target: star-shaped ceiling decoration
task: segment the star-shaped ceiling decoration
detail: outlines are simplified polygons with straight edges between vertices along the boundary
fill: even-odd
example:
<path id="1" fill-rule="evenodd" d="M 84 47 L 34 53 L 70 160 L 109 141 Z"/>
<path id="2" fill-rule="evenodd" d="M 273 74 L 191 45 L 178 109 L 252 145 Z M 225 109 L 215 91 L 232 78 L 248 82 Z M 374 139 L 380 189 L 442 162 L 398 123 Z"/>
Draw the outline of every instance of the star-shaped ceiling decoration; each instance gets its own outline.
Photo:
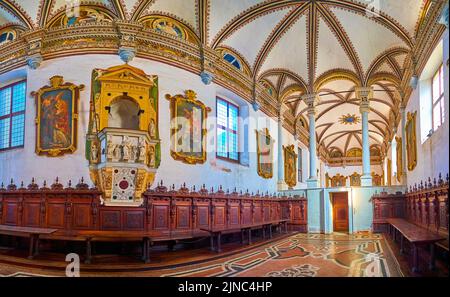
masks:
<path id="1" fill-rule="evenodd" d="M 346 114 L 348 115 L 343 115 L 339 118 L 339 122 L 342 124 L 347 125 L 352 125 L 360 123 L 360 117 L 359 117 L 354 114 Z"/>

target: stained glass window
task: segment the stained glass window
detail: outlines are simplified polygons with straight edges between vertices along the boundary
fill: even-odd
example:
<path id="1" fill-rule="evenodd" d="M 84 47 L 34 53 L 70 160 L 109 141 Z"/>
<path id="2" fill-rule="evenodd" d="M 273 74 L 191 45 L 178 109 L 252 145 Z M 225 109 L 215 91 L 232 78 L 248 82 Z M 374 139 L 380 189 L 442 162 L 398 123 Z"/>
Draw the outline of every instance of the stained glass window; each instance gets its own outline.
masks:
<path id="1" fill-rule="evenodd" d="M 22 81 L 0 88 L 0 150 L 3 150 L 18 147 L 22 147 L 24 143 L 25 115 L 26 85 L 26 81 Z"/>
<path id="2" fill-rule="evenodd" d="M 217 98 L 217 157 L 228 159 L 234 161 L 239 161 L 238 142 L 238 124 L 239 108 L 225 100 Z"/>

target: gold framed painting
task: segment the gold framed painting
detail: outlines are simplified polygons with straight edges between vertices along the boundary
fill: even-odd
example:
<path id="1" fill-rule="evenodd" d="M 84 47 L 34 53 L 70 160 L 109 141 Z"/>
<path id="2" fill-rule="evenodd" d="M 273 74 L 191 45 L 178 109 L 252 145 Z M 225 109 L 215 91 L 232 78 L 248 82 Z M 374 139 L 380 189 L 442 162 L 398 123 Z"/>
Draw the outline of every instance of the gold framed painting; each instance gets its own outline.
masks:
<path id="1" fill-rule="evenodd" d="M 294 144 L 289 146 L 283 146 L 284 154 L 284 176 L 286 184 L 290 187 L 294 187 L 297 183 L 297 155 L 295 152 Z"/>
<path id="2" fill-rule="evenodd" d="M 387 159 L 387 186 L 391 186 L 392 184 L 392 163 L 391 159 Z"/>
<path id="3" fill-rule="evenodd" d="M 398 182 L 401 182 L 401 180 L 403 173 L 403 166 L 402 145 L 402 139 L 403 138 L 396 136 L 396 153 L 397 171 L 397 175 L 396 177 Z"/>
<path id="4" fill-rule="evenodd" d="M 269 179 L 273 177 L 273 139 L 270 135 L 269 130 L 266 128 L 260 131 L 256 130 L 257 150 L 257 167 L 258 175 L 266 179 Z"/>
<path id="5" fill-rule="evenodd" d="M 197 94 L 191 90 L 186 90 L 184 95 L 178 95 L 172 96 L 167 93 L 166 99 L 170 101 L 171 119 L 171 155 L 175 160 L 179 160 L 188 164 L 201 164 L 205 162 L 207 157 L 206 152 L 206 137 L 207 133 L 206 126 L 207 114 L 211 109 L 197 99 Z"/>
<path id="6" fill-rule="evenodd" d="M 359 174 L 356 172 L 353 173 L 353 174 L 349 176 L 350 184 L 350 186 L 359 186 L 357 187 L 361 186 L 361 174 Z"/>
<path id="7" fill-rule="evenodd" d="M 84 89 L 84 85 L 75 85 L 71 83 L 64 83 L 62 76 L 54 76 L 50 78 L 50 86 L 44 86 L 37 91 L 30 94 L 35 97 L 36 103 L 36 153 L 39 155 L 46 155 L 51 157 L 55 157 L 74 152 L 77 148 L 78 103 L 80 91 Z"/>
<path id="8" fill-rule="evenodd" d="M 417 163 L 417 155 L 416 132 L 416 121 L 417 111 L 416 111 L 412 113 L 408 112 L 407 115 L 407 122 L 405 126 L 406 137 L 407 159 L 408 170 L 411 171 L 416 167 Z"/>

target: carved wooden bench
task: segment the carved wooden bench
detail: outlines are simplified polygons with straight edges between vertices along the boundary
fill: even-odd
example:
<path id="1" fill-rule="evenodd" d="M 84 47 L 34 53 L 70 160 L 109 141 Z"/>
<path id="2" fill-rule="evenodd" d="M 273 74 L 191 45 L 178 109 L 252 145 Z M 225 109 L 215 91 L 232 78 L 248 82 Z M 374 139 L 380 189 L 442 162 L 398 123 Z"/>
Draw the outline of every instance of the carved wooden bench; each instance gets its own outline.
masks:
<path id="1" fill-rule="evenodd" d="M 85 260 L 85 264 L 91 264 L 93 255 L 92 246 L 92 242 L 142 242 L 142 255 L 141 259 L 146 263 L 149 263 L 150 259 L 150 252 L 151 238 L 152 234 L 148 232 L 136 231 L 121 231 L 89 230 L 69 231 L 59 230 L 49 235 L 42 236 L 42 239 L 48 240 L 71 241 L 85 242 L 86 249 Z"/>
<path id="2" fill-rule="evenodd" d="M 263 238 L 265 238 L 265 234 L 266 230 L 269 230 L 269 238 L 272 238 L 272 226 L 284 226 L 286 234 L 287 232 L 287 224 L 289 220 L 285 219 L 279 220 L 258 223 L 252 224 L 243 224 L 239 226 L 234 227 L 204 228 L 199 229 L 209 233 L 210 241 L 210 247 L 211 251 L 221 252 L 221 235 L 227 234 L 241 232 L 241 243 L 244 243 L 245 232 L 247 232 L 248 238 L 247 244 L 252 244 L 252 230 L 262 229 L 263 233 Z M 217 241 L 215 246 L 214 241 Z"/>
<path id="3" fill-rule="evenodd" d="M 175 243 L 180 240 L 193 238 L 190 234 L 172 236 L 172 235 L 163 236 L 159 233 L 154 231 L 117 231 L 99 230 L 73 231 L 71 232 L 60 230 L 52 234 L 44 237 L 42 239 L 50 240 L 73 241 L 78 241 L 85 242 L 86 248 L 85 263 L 89 265 L 92 261 L 93 251 L 92 246 L 93 242 L 142 242 L 142 255 L 141 259 L 146 263 L 150 263 L 150 252 L 152 244 L 156 242 L 169 242 L 169 250 L 172 249 Z"/>
<path id="4" fill-rule="evenodd" d="M 29 254 L 28 259 L 32 259 L 39 254 L 39 241 L 41 235 L 49 235 L 57 231 L 57 229 L 27 227 L 11 226 L 5 225 L 0 225 L 0 234 L 9 236 L 18 237 L 30 237 L 29 250 Z"/>
<path id="5" fill-rule="evenodd" d="M 386 220 L 389 225 L 388 232 L 393 238 L 395 242 L 397 238 L 397 233 L 401 234 L 400 235 L 400 254 L 403 254 L 404 250 L 404 238 L 412 244 L 412 248 L 413 264 L 412 271 L 417 273 L 418 269 L 418 264 L 419 260 L 418 249 L 419 246 L 424 246 L 428 245 L 430 248 L 430 256 L 429 267 L 431 270 L 435 269 L 435 243 L 436 243 L 445 239 L 445 237 L 420 227 L 403 219 L 395 218 L 391 218 Z"/>

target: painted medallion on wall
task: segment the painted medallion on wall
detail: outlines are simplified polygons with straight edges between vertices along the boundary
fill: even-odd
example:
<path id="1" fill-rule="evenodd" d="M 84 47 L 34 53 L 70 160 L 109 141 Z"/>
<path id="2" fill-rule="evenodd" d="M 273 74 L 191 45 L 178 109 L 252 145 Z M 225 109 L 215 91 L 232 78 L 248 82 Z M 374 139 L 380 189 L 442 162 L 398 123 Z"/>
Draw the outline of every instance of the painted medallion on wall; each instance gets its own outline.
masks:
<path id="1" fill-rule="evenodd" d="M 403 162 L 402 149 L 402 138 L 400 137 L 396 137 L 396 153 L 397 171 L 397 181 L 400 182 L 401 182 L 401 178 L 403 174 L 403 170 L 402 166 Z"/>
<path id="2" fill-rule="evenodd" d="M 291 145 L 287 147 L 283 146 L 284 154 L 284 168 L 285 180 L 286 184 L 290 187 L 294 187 L 296 185 L 297 181 L 297 155 L 295 151 L 294 145 Z"/>
<path id="3" fill-rule="evenodd" d="M 269 133 L 268 129 L 266 128 L 260 131 L 256 130 L 257 146 L 257 169 L 260 176 L 264 178 L 269 179 L 273 177 L 273 140 Z"/>
<path id="4" fill-rule="evenodd" d="M 407 161 L 408 169 L 408 170 L 412 170 L 416 167 L 417 163 L 417 158 L 416 135 L 416 118 L 417 112 L 412 113 L 408 112 L 407 117 L 407 122 L 405 126 L 406 134 Z"/>
<path id="5" fill-rule="evenodd" d="M 80 91 L 84 89 L 84 85 L 75 85 L 71 83 L 63 83 L 63 76 L 52 76 L 50 80 L 51 85 L 43 87 L 37 91 L 30 94 L 36 98 L 37 113 L 36 118 L 36 153 L 39 155 L 47 155 L 51 157 L 61 156 L 67 153 L 73 153 L 77 148 L 78 103 Z"/>
<path id="6" fill-rule="evenodd" d="M 197 99 L 197 94 L 191 90 L 186 90 L 184 95 L 179 95 L 172 96 L 167 93 L 166 99 L 170 101 L 171 119 L 171 155 L 175 160 L 179 160 L 188 164 L 203 164 L 206 160 L 206 124 L 207 114 L 211 109 Z"/>

